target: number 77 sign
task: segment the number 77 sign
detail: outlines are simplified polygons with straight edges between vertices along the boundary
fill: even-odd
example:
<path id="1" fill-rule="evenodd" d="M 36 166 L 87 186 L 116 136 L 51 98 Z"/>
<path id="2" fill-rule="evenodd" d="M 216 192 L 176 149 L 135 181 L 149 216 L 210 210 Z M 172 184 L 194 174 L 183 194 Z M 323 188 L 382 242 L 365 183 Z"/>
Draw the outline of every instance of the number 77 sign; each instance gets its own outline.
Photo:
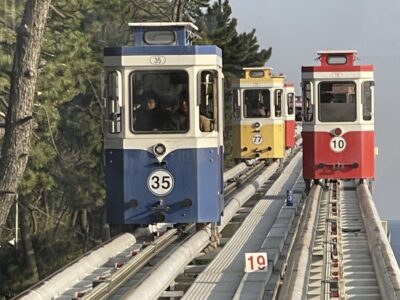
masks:
<path id="1" fill-rule="evenodd" d="M 245 253 L 245 271 L 246 273 L 253 272 L 263 272 L 267 271 L 268 262 L 267 259 L 267 253 Z"/>

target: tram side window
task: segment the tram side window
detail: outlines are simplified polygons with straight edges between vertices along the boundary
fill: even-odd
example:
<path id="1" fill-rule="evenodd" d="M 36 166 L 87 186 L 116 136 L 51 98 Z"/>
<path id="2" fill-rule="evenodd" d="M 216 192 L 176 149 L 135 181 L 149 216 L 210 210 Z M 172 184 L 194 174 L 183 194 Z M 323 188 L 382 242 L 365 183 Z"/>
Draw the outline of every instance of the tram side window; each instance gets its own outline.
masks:
<path id="1" fill-rule="evenodd" d="M 279 117 L 281 116 L 282 108 L 282 102 L 283 90 L 279 89 L 280 90 L 275 90 L 275 117 Z"/>
<path id="2" fill-rule="evenodd" d="M 363 116 L 363 120 L 367 121 L 372 120 L 372 111 L 373 91 L 374 82 L 370 81 L 368 82 L 364 82 L 362 86 L 362 96 Z"/>
<path id="3" fill-rule="evenodd" d="M 116 71 L 114 71 L 107 74 L 106 81 L 105 90 L 107 114 L 106 122 L 108 125 L 108 132 L 115 134 L 121 132 L 121 111 L 119 95 L 119 78 L 120 74 Z"/>
<path id="4" fill-rule="evenodd" d="M 321 82 L 319 85 L 319 120 L 322 122 L 352 122 L 357 119 L 356 110 L 357 103 L 356 102 L 356 86 L 354 82 L 348 82 Z"/>
<path id="5" fill-rule="evenodd" d="M 309 122 L 313 121 L 313 105 L 311 99 L 312 99 L 311 88 L 311 83 L 309 82 L 304 82 L 302 87 L 303 97 L 303 120 L 307 122 Z"/>
<path id="6" fill-rule="evenodd" d="M 289 115 L 295 114 L 294 113 L 294 107 L 295 103 L 294 98 L 295 100 L 294 93 L 288 93 L 287 96 L 287 111 Z"/>
<path id="7" fill-rule="evenodd" d="M 203 132 L 207 132 L 218 131 L 218 90 L 217 86 L 218 82 L 218 75 L 216 71 L 202 71 L 200 74 L 200 101 L 199 106 L 200 114 L 199 118 L 200 130 Z"/>
<path id="8" fill-rule="evenodd" d="M 153 70 L 151 71 L 135 71 L 130 74 L 130 93 L 131 115 L 131 127 L 133 132 L 138 133 L 156 134 L 163 133 L 183 133 L 189 131 L 189 103 L 188 84 L 189 80 L 186 71 L 174 70 L 165 70 L 161 71 Z"/>
<path id="9" fill-rule="evenodd" d="M 233 117 L 236 118 L 240 118 L 240 109 L 241 107 L 239 101 L 239 90 L 233 90 L 232 94 L 233 108 Z"/>
<path id="10" fill-rule="evenodd" d="M 244 116 L 247 118 L 269 118 L 271 109 L 270 105 L 270 91 L 265 89 L 261 90 L 261 89 L 255 90 L 244 90 Z"/>

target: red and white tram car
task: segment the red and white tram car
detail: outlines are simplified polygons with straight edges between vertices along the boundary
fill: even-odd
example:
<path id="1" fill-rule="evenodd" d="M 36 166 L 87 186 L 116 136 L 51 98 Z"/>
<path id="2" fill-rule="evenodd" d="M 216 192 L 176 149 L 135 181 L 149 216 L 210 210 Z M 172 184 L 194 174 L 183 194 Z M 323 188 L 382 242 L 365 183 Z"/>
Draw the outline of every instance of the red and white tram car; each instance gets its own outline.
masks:
<path id="1" fill-rule="evenodd" d="M 285 121 L 285 148 L 293 148 L 295 144 L 295 132 L 296 128 L 295 115 L 295 89 L 293 83 L 284 83 L 285 97 L 285 103 L 283 112 L 283 116 Z"/>
<path id="2" fill-rule="evenodd" d="M 303 116 L 303 175 L 306 180 L 331 179 L 373 179 L 375 173 L 374 158 L 375 154 L 374 137 L 374 92 L 373 65 L 355 65 L 357 51 L 348 50 L 344 51 L 318 51 L 320 66 L 302 66 Z"/>

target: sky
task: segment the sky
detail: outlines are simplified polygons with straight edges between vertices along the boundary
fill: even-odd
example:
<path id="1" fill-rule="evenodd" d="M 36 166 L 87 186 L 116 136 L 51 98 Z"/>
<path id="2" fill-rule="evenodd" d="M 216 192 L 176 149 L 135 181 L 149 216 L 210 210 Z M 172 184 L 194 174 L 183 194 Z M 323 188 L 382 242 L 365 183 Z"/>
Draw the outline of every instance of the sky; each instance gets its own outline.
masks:
<path id="1" fill-rule="evenodd" d="M 267 65 L 273 67 L 275 73 L 283 73 L 287 76 L 287 80 L 294 83 L 296 88 L 296 94 L 300 95 L 301 66 L 307 66 L 316 65 L 317 50 L 340 50 L 349 49 L 358 51 L 358 64 L 373 64 L 375 69 L 375 143 L 379 150 L 379 154 L 376 159 L 376 178 L 374 183 L 373 196 L 375 204 L 382 219 L 391 220 L 400 220 L 400 189 L 397 189 L 400 166 L 400 133 L 395 131 L 400 129 L 400 97 L 396 95 L 396 88 L 400 86 L 400 36 L 399 32 L 400 22 L 400 0 L 324 0 L 230 0 L 232 11 L 232 16 L 238 19 L 238 32 L 250 32 L 254 27 L 259 44 L 263 48 L 272 47 L 272 55 Z"/>

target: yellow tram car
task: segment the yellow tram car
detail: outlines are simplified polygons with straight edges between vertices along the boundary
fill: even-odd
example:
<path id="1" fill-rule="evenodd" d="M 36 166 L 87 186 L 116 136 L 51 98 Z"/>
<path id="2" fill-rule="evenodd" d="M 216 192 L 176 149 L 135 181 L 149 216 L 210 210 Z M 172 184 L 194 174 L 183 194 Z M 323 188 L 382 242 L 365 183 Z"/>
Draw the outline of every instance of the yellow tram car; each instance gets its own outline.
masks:
<path id="1" fill-rule="evenodd" d="M 232 123 L 233 145 L 233 154 L 236 161 L 245 161 L 253 159 L 267 160 L 268 159 L 280 159 L 284 157 L 285 147 L 285 135 L 284 120 L 283 116 L 285 87 L 284 88 L 285 76 L 272 74 L 272 68 L 264 67 L 243 68 L 244 77 L 238 79 L 232 82 L 233 96 L 233 118 Z"/>

